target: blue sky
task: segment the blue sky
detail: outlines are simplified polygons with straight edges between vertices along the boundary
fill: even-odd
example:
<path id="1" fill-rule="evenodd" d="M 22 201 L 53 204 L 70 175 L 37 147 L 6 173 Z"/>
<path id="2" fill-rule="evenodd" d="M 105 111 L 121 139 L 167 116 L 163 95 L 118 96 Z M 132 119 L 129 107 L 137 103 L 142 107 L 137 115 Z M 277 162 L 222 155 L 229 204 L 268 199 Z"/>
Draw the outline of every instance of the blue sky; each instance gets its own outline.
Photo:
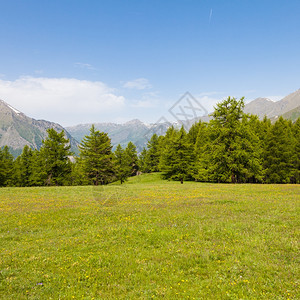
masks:
<path id="1" fill-rule="evenodd" d="M 300 1 L 245 1 L 156 0 L 100 1 L 59 0 L 45 1 L 38 0 L 16 1 L 0 0 L 0 98 L 32 117 L 54 121 L 66 126 L 81 123 L 104 122 L 124 122 L 134 118 L 149 122 L 155 122 L 162 116 L 172 121 L 168 109 L 188 90 L 210 112 L 215 103 L 230 95 L 237 97 L 245 96 L 247 102 L 261 96 L 277 100 L 300 88 Z"/>

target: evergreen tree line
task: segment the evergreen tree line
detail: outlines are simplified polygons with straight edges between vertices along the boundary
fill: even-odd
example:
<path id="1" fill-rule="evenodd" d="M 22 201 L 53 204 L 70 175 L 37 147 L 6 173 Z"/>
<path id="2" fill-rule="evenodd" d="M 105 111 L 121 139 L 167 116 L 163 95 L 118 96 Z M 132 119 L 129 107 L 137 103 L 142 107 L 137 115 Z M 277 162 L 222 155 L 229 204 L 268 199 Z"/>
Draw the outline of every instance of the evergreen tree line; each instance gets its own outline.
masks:
<path id="1" fill-rule="evenodd" d="M 154 134 L 138 157 L 135 145 L 130 142 L 124 150 L 119 144 L 113 153 L 111 142 L 107 134 L 99 131 L 92 125 L 89 135 L 84 138 L 79 147 L 80 155 L 74 158 L 71 153 L 69 140 L 65 138 L 64 132 L 57 133 L 54 129 L 48 129 L 48 136 L 44 141 L 40 150 L 33 150 L 29 147 L 25 146 L 21 155 L 14 160 L 7 146 L 0 150 L 0 186 L 22 186 L 106 184 L 115 181 L 125 182 L 129 176 L 134 176 L 140 171 L 145 173 L 156 172 L 162 172 L 165 179 L 178 180 L 182 183 L 187 180 L 211 182 L 254 183 L 300 183 L 300 119 L 293 123 L 280 117 L 273 125 L 267 117 L 261 121 L 255 115 L 248 115 L 243 112 L 244 106 L 244 99 L 237 100 L 230 97 L 217 105 L 210 122 L 196 122 L 187 133 L 182 126 L 182 129 L 169 128 L 164 136 L 158 136 Z"/>
<path id="2" fill-rule="evenodd" d="M 125 150 L 119 145 L 113 153 L 111 142 L 107 134 L 96 130 L 93 125 L 90 130 L 90 135 L 85 137 L 79 147 L 80 151 L 79 157 L 73 157 L 70 151 L 70 141 L 66 139 L 63 131 L 59 133 L 52 129 L 48 129 L 48 137 L 44 140 L 40 150 L 33 150 L 28 146 L 24 147 L 22 153 L 14 160 L 7 146 L 0 150 L 0 186 L 17 186 L 21 187 L 32 186 L 73 185 L 92 185 L 106 184 L 119 179 L 122 183 L 130 176 L 136 175 L 138 168 L 138 159 L 136 147 L 133 143 L 129 142 Z"/>
<path id="3" fill-rule="evenodd" d="M 245 114 L 243 111 L 244 107 L 244 97 L 239 100 L 229 97 L 216 106 L 210 122 L 196 122 L 187 133 L 182 126 L 180 130 L 170 127 L 164 136 L 153 135 L 147 146 L 142 152 L 140 158 L 141 172 L 149 172 L 162 171 L 165 178 L 182 181 L 191 180 L 210 182 L 253 183 L 300 183 L 300 118 L 294 123 L 279 117 L 273 125 L 267 117 L 260 121 L 257 116 Z"/>

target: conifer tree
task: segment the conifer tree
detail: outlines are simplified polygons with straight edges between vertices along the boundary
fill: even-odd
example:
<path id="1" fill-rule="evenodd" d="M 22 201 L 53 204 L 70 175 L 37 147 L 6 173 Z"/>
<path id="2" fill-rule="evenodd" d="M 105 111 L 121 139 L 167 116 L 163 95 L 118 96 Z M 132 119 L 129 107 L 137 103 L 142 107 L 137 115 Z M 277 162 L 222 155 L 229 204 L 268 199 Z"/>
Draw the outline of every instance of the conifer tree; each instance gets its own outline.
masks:
<path id="1" fill-rule="evenodd" d="M 159 137 L 156 135 L 158 134 L 153 134 L 153 135 L 147 144 L 147 152 L 145 158 L 145 168 L 149 170 L 149 172 L 155 172 L 159 171 L 159 162 L 160 156 Z"/>
<path id="2" fill-rule="evenodd" d="M 4 147 L 2 150 L 0 147 L 0 186 L 7 186 L 11 184 L 12 175 L 13 167 L 13 157 L 9 150 L 8 146 L 4 146 Z"/>
<path id="3" fill-rule="evenodd" d="M 168 179 L 179 180 L 182 184 L 183 181 L 191 178 L 191 164 L 193 160 L 193 152 L 192 145 L 188 142 L 186 133 L 183 127 L 177 132 L 173 133 L 169 137 L 161 156 L 160 165 L 161 170 L 164 172 L 164 177 Z"/>
<path id="4" fill-rule="evenodd" d="M 254 148 L 260 143 L 249 125 L 249 117 L 243 113 L 244 103 L 244 98 L 237 100 L 234 98 L 229 97 L 220 103 L 218 103 L 213 114 L 214 119 L 211 121 L 210 142 L 211 165 L 209 171 L 212 175 L 212 180 L 220 182 L 246 182 L 250 180 L 261 180 L 261 170 L 260 166 L 259 155 Z"/>
<path id="5" fill-rule="evenodd" d="M 29 167 L 29 186 L 42 186 L 46 184 L 47 182 L 47 174 L 45 166 L 45 158 L 41 153 L 39 150 L 35 149 L 33 151 L 32 149 L 32 154 L 31 161 Z"/>
<path id="6" fill-rule="evenodd" d="M 121 184 L 122 184 L 126 181 L 129 176 L 131 176 L 132 171 L 131 164 L 128 163 L 128 157 L 125 152 L 124 149 L 123 150 L 120 144 L 119 144 L 114 152 L 114 159 L 115 175 L 117 180 L 120 180 Z"/>
<path id="7" fill-rule="evenodd" d="M 146 162 L 147 152 L 146 148 L 144 147 L 140 154 L 138 158 L 138 162 L 140 169 L 140 171 L 144 173 L 148 173 L 150 172 L 150 168 L 148 166 Z"/>
<path id="8" fill-rule="evenodd" d="M 293 175 L 293 179 L 294 183 L 300 183 L 300 118 L 298 118 L 294 124 L 293 127 L 293 132 L 295 143 L 293 161 L 293 168 L 294 170 Z"/>
<path id="9" fill-rule="evenodd" d="M 30 186 L 30 177 L 32 173 L 32 168 L 33 160 L 32 162 L 33 153 L 32 149 L 27 145 L 25 145 L 21 154 L 21 155 L 18 156 L 14 162 L 14 167 L 13 182 L 15 186 L 25 187 L 26 186 Z"/>
<path id="10" fill-rule="evenodd" d="M 125 158 L 127 161 L 129 168 L 130 171 L 129 176 L 134 176 L 136 175 L 138 170 L 139 170 L 138 161 L 136 146 L 131 142 L 130 141 L 124 151 Z"/>
<path id="11" fill-rule="evenodd" d="M 197 128 L 198 130 L 196 139 L 194 147 L 194 156 L 195 158 L 193 172 L 193 177 L 198 181 L 209 181 L 209 174 L 208 170 L 209 170 L 210 163 L 209 134 L 210 130 L 209 129 L 208 124 L 200 121 L 198 124 Z"/>
<path id="12" fill-rule="evenodd" d="M 68 156 L 71 156 L 69 139 L 66 139 L 64 131 L 59 133 L 52 128 L 47 130 L 48 136 L 43 142 L 43 144 L 40 150 L 40 154 L 44 164 L 46 175 L 47 173 L 46 185 L 62 185 L 67 183 L 68 177 L 71 172 L 71 163 Z"/>
<path id="13" fill-rule="evenodd" d="M 71 171 L 72 169 L 70 176 L 70 185 L 76 186 L 80 185 L 80 186 L 84 185 L 88 185 L 90 182 L 90 181 L 86 174 L 84 170 L 84 165 L 83 160 L 79 157 L 75 157 L 75 162 L 72 162 L 71 165 Z"/>
<path id="14" fill-rule="evenodd" d="M 265 177 L 267 183 L 290 183 L 294 172 L 294 167 L 293 162 L 295 145 L 294 143 L 295 141 L 293 136 L 290 122 L 280 117 L 271 128 L 266 140 L 265 167 Z"/>
<path id="15" fill-rule="evenodd" d="M 91 181 L 94 185 L 105 184 L 109 183 L 113 179 L 114 171 L 112 159 L 112 151 L 111 141 L 107 134 L 108 133 L 101 132 L 95 129 L 93 124 L 90 130 L 90 135 L 85 136 L 81 143 L 79 147 L 80 151 L 80 157 L 82 161 L 84 171 L 86 175 Z"/>

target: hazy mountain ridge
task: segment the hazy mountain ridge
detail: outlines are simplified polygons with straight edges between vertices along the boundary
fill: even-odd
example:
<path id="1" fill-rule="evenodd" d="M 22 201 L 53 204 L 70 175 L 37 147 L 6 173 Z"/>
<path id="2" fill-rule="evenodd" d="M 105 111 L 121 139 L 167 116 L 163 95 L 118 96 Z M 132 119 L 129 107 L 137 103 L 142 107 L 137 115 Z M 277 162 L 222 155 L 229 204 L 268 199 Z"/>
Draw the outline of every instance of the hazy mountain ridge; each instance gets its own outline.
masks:
<path id="1" fill-rule="evenodd" d="M 4 101 L 0 99 L 0 148 L 6 145 L 10 147 L 11 151 L 15 156 L 21 153 L 24 146 L 27 145 L 35 149 L 39 149 L 42 144 L 42 140 L 47 137 L 47 129 L 52 128 L 59 132 L 64 130 L 67 138 L 70 139 L 71 149 L 77 152 L 78 142 L 60 125 L 56 123 L 44 120 L 36 120 L 27 116 L 21 112 L 11 106 Z"/>
<path id="2" fill-rule="evenodd" d="M 293 121 L 291 122 L 295 122 L 300 116 L 300 106 L 297 107 L 281 115 L 283 118 Z M 271 118 L 272 121 L 276 121 L 277 120 L 279 116 L 278 116 Z"/>
<path id="3" fill-rule="evenodd" d="M 138 152 L 142 151 L 143 147 L 146 147 L 148 141 L 155 132 L 160 135 L 166 132 L 170 125 L 167 123 L 153 124 L 149 125 L 144 123 L 137 119 L 134 119 L 123 124 L 111 123 L 93 123 L 96 129 L 107 133 L 111 140 L 114 147 L 120 144 L 123 148 L 126 147 L 129 141 L 133 142 L 136 146 Z M 67 131 L 77 140 L 80 141 L 85 137 L 83 136 L 89 135 L 89 131 L 92 125 L 92 123 L 88 124 L 81 124 L 74 126 L 66 127 Z"/>
<path id="4" fill-rule="evenodd" d="M 297 108 L 300 104 L 300 88 L 298 90 L 288 95 L 280 100 L 275 102 L 267 98 L 258 98 L 245 105 L 245 112 L 248 113 L 258 115 L 261 120 L 265 115 L 269 118 L 274 118 L 287 113 L 292 110 Z"/>
<path id="5" fill-rule="evenodd" d="M 93 123 L 98 130 L 108 133 L 113 145 L 121 144 L 122 147 L 126 147 L 129 141 L 133 142 L 136 145 L 139 153 L 147 144 L 147 142 L 153 133 L 164 134 L 170 126 L 170 123 L 154 124 L 148 125 L 136 119 L 123 124 L 111 123 Z M 297 114 L 297 108 L 300 104 L 300 89 L 279 101 L 275 102 L 267 98 L 258 98 L 245 105 L 245 111 L 246 113 L 258 115 L 261 120 L 265 115 L 275 121 L 276 116 L 282 115 L 289 120 L 291 115 L 295 118 Z M 84 136 L 89 134 L 89 130 L 92 124 L 92 123 L 88 124 L 80 124 L 75 126 L 65 127 L 68 131 L 76 140 L 81 141 Z M 207 122 L 212 118 L 208 116 L 204 116 L 199 118 L 188 121 L 182 121 L 183 126 L 188 129 L 192 124 L 201 120 Z M 182 125 L 178 122 L 171 124 L 178 128 Z M 294 109 L 296 110 L 293 114 L 288 113 Z"/>

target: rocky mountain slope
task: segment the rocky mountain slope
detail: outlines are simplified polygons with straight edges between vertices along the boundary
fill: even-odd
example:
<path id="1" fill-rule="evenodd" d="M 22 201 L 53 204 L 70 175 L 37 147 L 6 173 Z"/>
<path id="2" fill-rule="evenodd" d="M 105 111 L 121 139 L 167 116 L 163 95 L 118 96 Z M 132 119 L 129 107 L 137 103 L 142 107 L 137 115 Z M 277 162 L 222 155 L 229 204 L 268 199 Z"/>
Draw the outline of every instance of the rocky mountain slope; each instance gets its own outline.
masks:
<path id="1" fill-rule="evenodd" d="M 298 90 L 290 94 L 279 101 L 275 102 L 269 99 L 265 98 L 258 98 L 245 105 L 245 112 L 248 113 L 257 115 L 262 119 L 265 115 L 269 118 L 275 118 L 281 115 L 283 115 L 297 108 L 300 104 L 300 88 Z"/>
<path id="2" fill-rule="evenodd" d="M 293 121 L 291 122 L 295 122 L 300 116 L 300 106 L 297 107 L 281 115 L 284 119 L 287 119 Z M 276 116 L 270 119 L 272 120 L 270 121 L 275 122 L 277 120 L 279 116 Z"/>
<path id="3" fill-rule="evenodd" d="M 46 138 L 47 134 L 46 130 L 49 128 L 53 128 L 57 131 L 65 130 L 67 138 L 71 139 L 70 140 L 71 146 L 72 151 L 78 151 L 77 148 L 78 142 L 59 124 L 43 120 L 36 120 L 26 116 L 26 115 L 16 109 L 12 107 L 4 101 L 0 99 L 0 148 L 6 145 L 10 147 L 12 153 L 16 156 L 21 153 L 24 146 L 27 145 L 33 148 L 39 149 L 42 144 L 42 140 Z"/>

